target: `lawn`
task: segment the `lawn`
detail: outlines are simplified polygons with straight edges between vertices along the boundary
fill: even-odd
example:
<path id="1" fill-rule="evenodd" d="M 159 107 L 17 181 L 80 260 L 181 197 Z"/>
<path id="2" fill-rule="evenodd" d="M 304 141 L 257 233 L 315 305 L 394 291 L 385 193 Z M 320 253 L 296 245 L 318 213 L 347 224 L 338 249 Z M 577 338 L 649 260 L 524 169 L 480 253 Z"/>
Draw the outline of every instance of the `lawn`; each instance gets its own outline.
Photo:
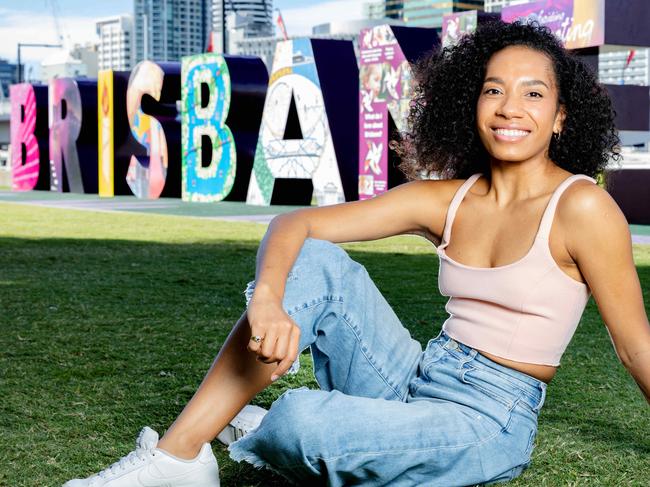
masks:
<path id="1" fill-rule="evenodd" d="M 66 479 L 95 472 L 130 451 L 139 429 L 147 424 L 162 433 L 190 398 L 244 306 L 243 288 L 254 275 L 255 252 L 266 227 L 262 225 L 143 214 L 107 213 L 41 208 L 0 202 L 0 486 L 60 486 Z M 619 363 L 592 298 L 551 386 L 542 412 L 532 466 L 512 486 L 592 485 L 597 486 L 647 486 L 650 469 L 650 410 L 633 380 Z M 437 291 L 437 258 L 430 244 L 418 237 L 404 236 L 374 242 L 343 245 L 355 259 L 364 264 L 411 334 L 423 344 L 438 332 L 445 317 L 445 299 Z M 230 460 L 225 447 L 216 440 L 212 445 L 219 461 L 223 486 L 282 486 L 286 482 L 268 471 Z M 309 353 L 302 353 L 299 375 L 281 379 L 252 400 L 266 409 L 284 390 L 302 385 L 316 388 Z M 645 297 L 646 309 L 650 308 L 650 246 L 635 246 L 634 254 Z"/>

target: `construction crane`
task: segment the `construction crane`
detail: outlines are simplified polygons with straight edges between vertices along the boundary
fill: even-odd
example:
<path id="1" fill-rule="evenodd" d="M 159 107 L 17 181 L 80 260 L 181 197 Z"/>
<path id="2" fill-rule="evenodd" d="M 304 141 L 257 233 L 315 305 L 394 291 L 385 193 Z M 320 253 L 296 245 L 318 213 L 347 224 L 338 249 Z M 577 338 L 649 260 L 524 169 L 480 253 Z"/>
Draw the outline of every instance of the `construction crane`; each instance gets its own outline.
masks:
<path id="1" fill-rule="evenodd" d="M 58 2 L 57 0 L 46 0 L 46 3 L 49 3 L 51 8 L 54 25 L 58 39 L 58 42 L 64 46 L 64 48 L 69 48 L 69 36 L 64 36 L 64 30 L 62 27 L 62 23 L 60 20 L 60 12 Z"/>

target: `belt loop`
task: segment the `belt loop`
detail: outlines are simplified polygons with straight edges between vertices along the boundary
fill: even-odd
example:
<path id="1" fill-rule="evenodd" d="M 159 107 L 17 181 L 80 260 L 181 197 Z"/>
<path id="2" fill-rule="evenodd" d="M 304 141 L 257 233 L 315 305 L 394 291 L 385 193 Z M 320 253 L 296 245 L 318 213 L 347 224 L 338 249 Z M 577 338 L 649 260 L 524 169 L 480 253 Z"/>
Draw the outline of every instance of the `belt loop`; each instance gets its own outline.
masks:
<path id="1" fill-rule="evenodd" d="M 541 394 L 541 395 L 540 399 L 538 403 L 534 408 L 535 412 L 539 413 L 545 401 L 546 393 L 547 386 L 544 384 L 540 384 Z"/>
<path id="2" fill-rule="evenodd" d="M 458 344 L 453 338 L 449 337 L 448 337 L 443 347 L 447 350 L 459 350 L 460 348 Z"/>

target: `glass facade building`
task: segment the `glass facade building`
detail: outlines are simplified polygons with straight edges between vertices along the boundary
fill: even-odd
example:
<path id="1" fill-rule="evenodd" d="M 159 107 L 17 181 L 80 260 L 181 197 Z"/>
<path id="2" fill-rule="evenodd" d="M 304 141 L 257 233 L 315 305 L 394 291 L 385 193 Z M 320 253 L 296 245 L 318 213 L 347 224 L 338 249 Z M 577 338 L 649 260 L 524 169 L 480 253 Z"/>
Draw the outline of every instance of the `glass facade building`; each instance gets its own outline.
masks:
<path id="1" fill-rule="evenodd" d="M 443 16 L 446 14 L 470 10 L 483 10 L 484 0 L 383 0 L 385 1 L 372 3 L 365 6 L 365 11 L 368 18 L 374 19 L 386 17 L 404 21 L 408 26 L 419 27 L 428 27 L 441 28 Z"/>
<path id="2" fill-rule="evenodd" d="M 205 51 L 211 26 L 211 0 L 134 0 L 135 52 L 135 63 L 147 59 L 157 61 L 179 61 L 182 56 L 191 55 Z"/>

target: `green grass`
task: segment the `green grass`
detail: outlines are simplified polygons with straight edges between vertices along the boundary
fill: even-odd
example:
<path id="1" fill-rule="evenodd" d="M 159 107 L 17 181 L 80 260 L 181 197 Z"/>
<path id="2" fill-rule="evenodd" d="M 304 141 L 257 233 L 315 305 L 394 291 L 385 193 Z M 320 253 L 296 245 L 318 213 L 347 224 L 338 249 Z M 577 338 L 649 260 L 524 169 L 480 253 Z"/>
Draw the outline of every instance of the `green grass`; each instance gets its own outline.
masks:
<path id="1" fill-rule="evenodd" d="M 0 486 L 57 486 L 69 478 L 96 472 L 132 449 L 134 438 L 144 424 L 163 432 L 193 393 L 244 306 L 243 289 L 254 274 L 255 251 L 266 227 L 257 224 L 220 222 L 169 216 L 60 210 L 0 203 Z M 591 485 L 596 486 L 647 485 L 650 468 L 650 413 L 634 381 L 619 363 L 592 299 L 552 385 L 540 417 L 539 433 L 531 467 L 510 485 L 523 486 Z M 437 259 L 429 244 L 417 237 L 398 237 L 375 242 L 343 245 L 354 258 L 364 264 L 407 328 L 423 345 L 438 332 L 445 316 L 444 299 L 437 291 Z M 215 440 L 213 446 L 219 462 L 223 486 L 282 486 L 286 482 L 268 471 L 230 460 L 225 447 Z M 252 401 L 266 408 L 287 388 L 305 385 L 316 388 L 309 354 L 302 353 L 300 374 L 279 380 Z M 635 246 L 634 254 L 647 305 L 650 288 L 650 246 Z"/>

